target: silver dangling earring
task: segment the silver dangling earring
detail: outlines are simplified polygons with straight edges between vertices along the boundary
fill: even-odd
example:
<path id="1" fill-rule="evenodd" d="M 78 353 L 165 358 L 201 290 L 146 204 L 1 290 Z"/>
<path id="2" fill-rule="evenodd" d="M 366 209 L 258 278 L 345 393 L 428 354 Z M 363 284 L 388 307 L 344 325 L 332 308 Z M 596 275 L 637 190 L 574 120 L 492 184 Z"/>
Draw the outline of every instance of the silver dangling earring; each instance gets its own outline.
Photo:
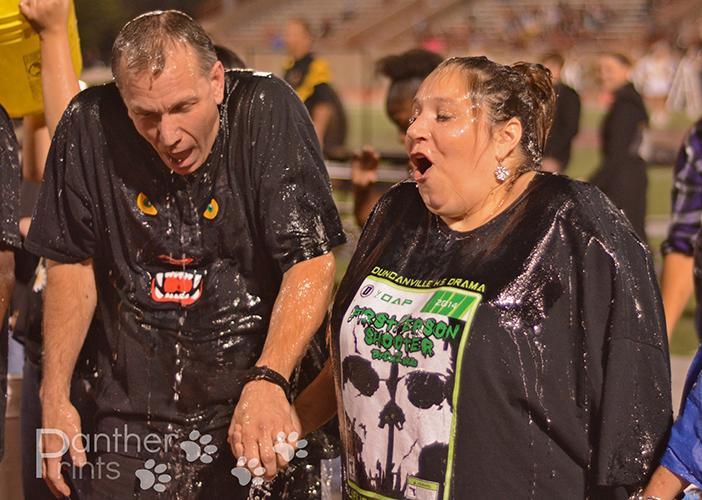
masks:
<path id="1" fill-rule="evenodd" d="M 495 169 L 495 176 L 498 181 L 498 182 L 502 183 L 503 182 L 509 177 L 510 173 L 508 169 L 500 162 L 498 162 L 498 164 Z"/>

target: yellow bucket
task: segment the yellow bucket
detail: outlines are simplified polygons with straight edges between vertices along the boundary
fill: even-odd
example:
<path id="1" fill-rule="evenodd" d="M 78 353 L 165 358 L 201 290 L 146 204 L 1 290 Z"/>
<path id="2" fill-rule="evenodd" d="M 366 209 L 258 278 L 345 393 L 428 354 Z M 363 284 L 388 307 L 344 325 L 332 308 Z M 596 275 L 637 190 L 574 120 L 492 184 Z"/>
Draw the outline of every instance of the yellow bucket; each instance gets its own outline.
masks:
<path id="1" fill-rule="evenodd" d="M 43 99 L 41 85 L 41 63 L 39 38 L 19 9 L 20 0 L 0 0 L 0 76 L 0 102 L 13 118 L 43 112 Z M 69 42 L 74 70 L 78 76 L 82 68 L 82 60 L 73 0 L 70 2 L 68 26 Z"/>

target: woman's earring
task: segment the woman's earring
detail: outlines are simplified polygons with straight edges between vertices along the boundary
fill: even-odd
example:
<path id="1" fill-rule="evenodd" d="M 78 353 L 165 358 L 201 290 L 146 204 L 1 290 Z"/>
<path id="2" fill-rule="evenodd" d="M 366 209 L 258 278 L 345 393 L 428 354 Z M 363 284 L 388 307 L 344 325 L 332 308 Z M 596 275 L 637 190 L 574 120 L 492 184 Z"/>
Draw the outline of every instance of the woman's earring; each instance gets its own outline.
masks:
<path id="1" fill-rule="evenodd" d="M 496 168 L 495 169 L 495 176 L 498 181 L 498 182 L 502 183 L 503 182 L 509 177 L 510 173 L 508 169 L 503 165 L 499 161 L 498 164 Z"/>

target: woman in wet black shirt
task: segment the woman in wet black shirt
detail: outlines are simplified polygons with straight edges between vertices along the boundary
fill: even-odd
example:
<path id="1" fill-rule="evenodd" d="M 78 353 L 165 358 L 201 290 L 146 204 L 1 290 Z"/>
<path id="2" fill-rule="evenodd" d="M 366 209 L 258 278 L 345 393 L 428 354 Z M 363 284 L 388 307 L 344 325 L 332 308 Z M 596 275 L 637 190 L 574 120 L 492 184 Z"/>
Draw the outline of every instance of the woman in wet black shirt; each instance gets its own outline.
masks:
<path id="1" fill-rule="evenodd" d="M 335 388 L 344 450 L 342 457 L 344 498 L 442 498 L 623 499 L 645 480 L 661 448 L 671 419 L 669 368 L 661 305 L 650 255 L 620 212 L 595 187 L 538 171 L 553 111 L 554 94 L 548 73 L 542 66 L 522 63 L 504 67 L 483 57 L 448 59 L 426 79 L 417 94 L 407 141 L 415 181 L 399 183 L 384 196 L 371 214 L 334 304 L 331 323 L 332 364 L 295 404 L 305 429 L 312 429 L 337 408 L 320 402 Z"/>

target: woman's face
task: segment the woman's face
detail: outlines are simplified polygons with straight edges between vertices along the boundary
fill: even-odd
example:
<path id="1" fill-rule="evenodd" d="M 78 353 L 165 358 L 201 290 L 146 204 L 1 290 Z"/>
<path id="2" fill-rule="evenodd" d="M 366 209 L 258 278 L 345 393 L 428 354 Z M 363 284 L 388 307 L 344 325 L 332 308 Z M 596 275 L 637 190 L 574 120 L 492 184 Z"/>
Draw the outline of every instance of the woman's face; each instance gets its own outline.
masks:
<path id="1" fill-rule="evenodd" d="M 497 184 L 494 173 L 497 162 L 490 129 L 484 116 L 484 111 L 478 109 L 479 103 L 473 103 L 469 97 L 464 77 L 458 69 L 449 69 L 429 76 L 421 86 L 414 101 L 412 118 L 405 143 L 411 162 L 412 176 L 417 183 L 421 197 L 429 210 L 448 222 L 463 219 L 480 208 L 480 204 Z"/>

